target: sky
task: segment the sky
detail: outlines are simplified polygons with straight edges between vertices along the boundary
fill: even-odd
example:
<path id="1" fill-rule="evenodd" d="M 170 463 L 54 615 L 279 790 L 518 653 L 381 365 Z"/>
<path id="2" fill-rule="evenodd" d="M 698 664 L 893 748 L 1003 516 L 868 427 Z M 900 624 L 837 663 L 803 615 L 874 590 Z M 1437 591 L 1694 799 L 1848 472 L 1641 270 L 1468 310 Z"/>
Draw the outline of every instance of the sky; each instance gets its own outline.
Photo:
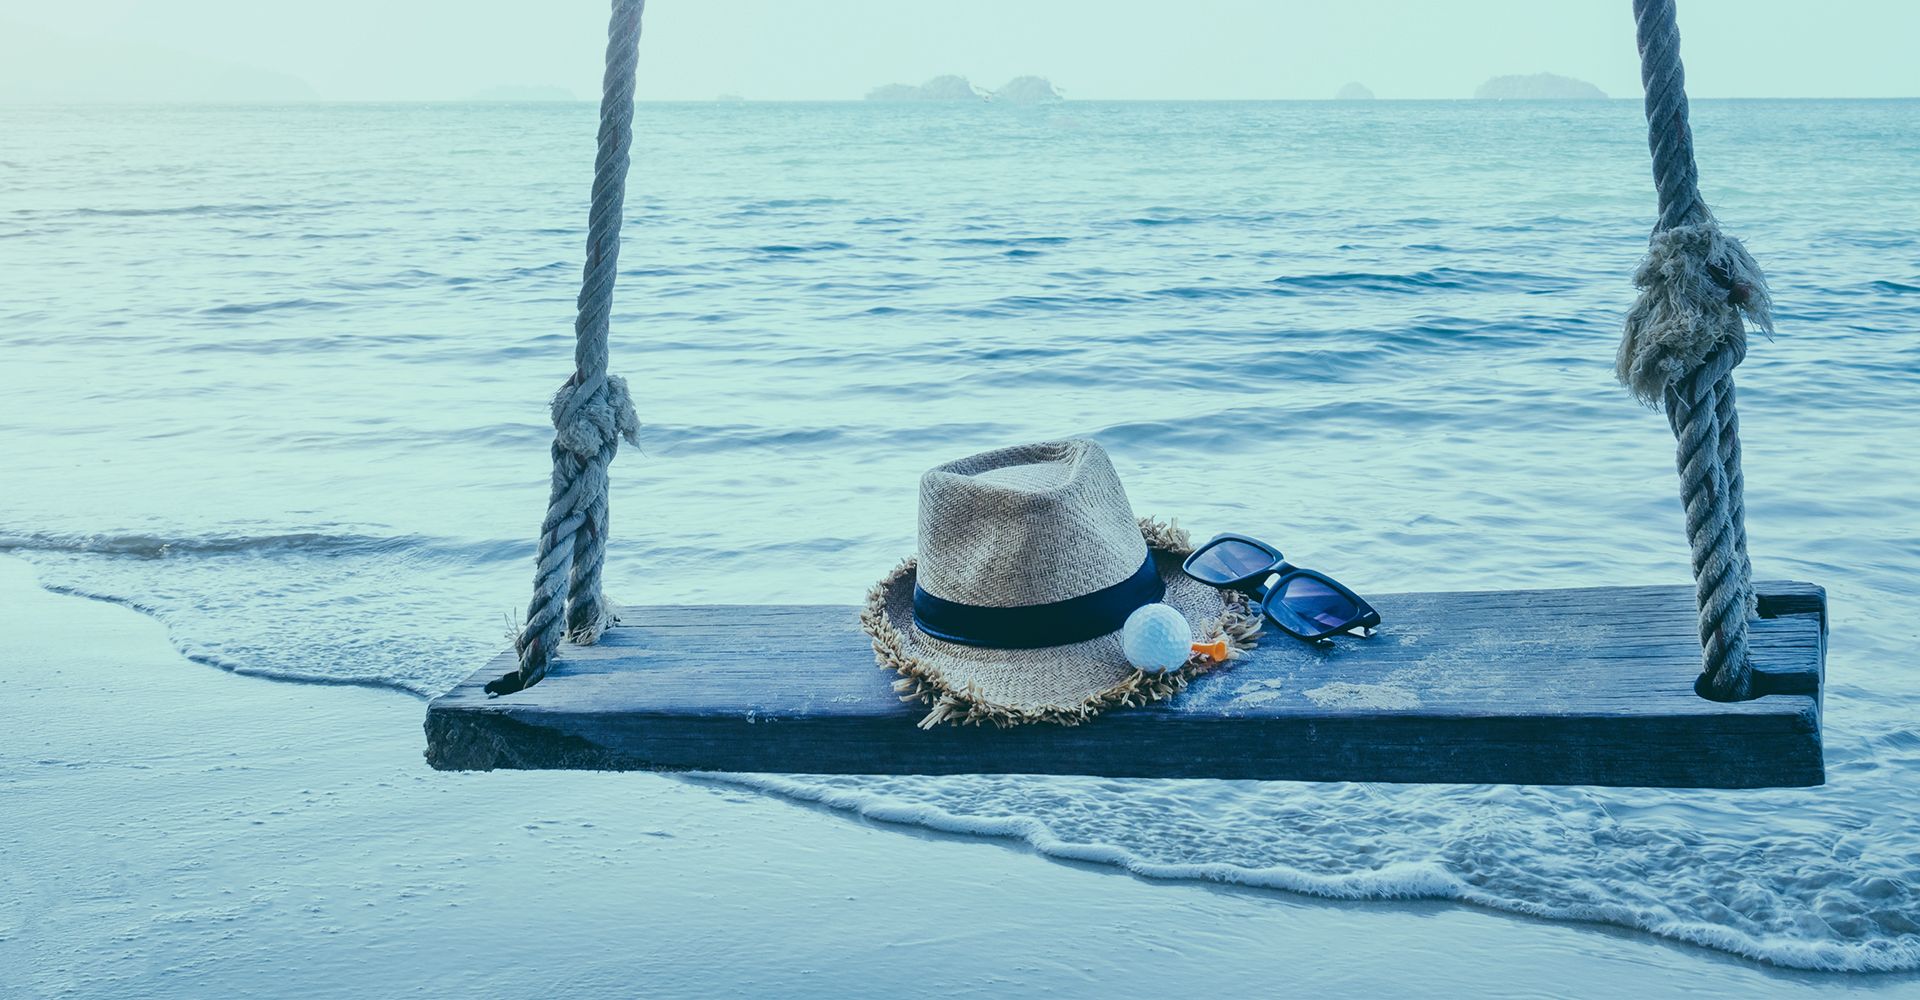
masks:
<path id="1" fill-rule="evenodd" d="M 1636 96 L 1639 86 L 1629 0 L 1179 0 L 942 0 L 652 0 L 645 17 L 639 86 L 641 99 L 700 100 L 731 92 L 752 99 L 853 99 L 884 83 L 918 83 L 940 73 L 961 74 L 990 89 L 1019 74 L 1042 74 L 1075 99 L 1319 99 L 1356 80 L 1383 98 L 1467 98 L 1488 76 L 1547 71 L 1587 80 L 1615 98 Z M 450 100 L 504 87 L 561 88 L 582 99 L 597 96 L 607 5 L 593 0 L 332 0 L 322 3 L 239 0 L 0 0 L 0 100 L 184 95 L 215 99 Z M 1920 97 L 1920 0 L 1679 0 L 1689 91 L 1695 97 Z"/>

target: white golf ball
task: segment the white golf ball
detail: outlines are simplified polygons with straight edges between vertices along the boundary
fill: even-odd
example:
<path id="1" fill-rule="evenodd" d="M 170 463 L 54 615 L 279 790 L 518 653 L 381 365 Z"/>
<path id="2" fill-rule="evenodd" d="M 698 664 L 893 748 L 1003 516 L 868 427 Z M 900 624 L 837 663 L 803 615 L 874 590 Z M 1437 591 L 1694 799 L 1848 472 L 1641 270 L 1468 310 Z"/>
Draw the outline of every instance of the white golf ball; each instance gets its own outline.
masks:
<path id="1" fill-rule="evenodd" d="M 1132 613 L 1123 626 L 1122 641 L 1124 654 L 1131 665 L 1141 670 L 1160 671 L 1176 669 L 1190 659 L 1192 638 L 1190 626 L 1180 612 L 1165 603 L 1153 603 L 1142 606 Z"/>

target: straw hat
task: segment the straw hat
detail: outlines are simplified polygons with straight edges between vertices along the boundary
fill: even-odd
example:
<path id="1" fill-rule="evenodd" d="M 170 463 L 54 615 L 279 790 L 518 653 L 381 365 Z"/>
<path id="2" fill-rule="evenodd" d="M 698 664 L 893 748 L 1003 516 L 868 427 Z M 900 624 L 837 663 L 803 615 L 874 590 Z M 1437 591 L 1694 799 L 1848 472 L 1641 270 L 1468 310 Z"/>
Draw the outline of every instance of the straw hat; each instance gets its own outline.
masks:
<path id="1" fill-rule="evenodd" d="M 1186 533 L 1169 524 L 1136 518 L 1110 461 L 1097 442 L 1080 439 L 1009 447 L 949 462 L 926 472 L 920 483 L 918 559 L 909 558 L 870 591 L 862 620 L 881 666 L 898 672 L 901 698 L 930 705 L 922 729 L 947 721 L 1009 725 L 1037 721 L 1076 724 L 1107 708 L 1163 699 L 1182 690 L 1191 678 L 1221 665 L 1197 655 L 1175 670 L 1147 672 L 1131 667 L 1122 651 L 1120 629 L 1130 613 L 1145 604 L 1163 600 L 1185 616 L 1196 640 L 1226 638 L 1235 654 L 1251 647 L 1259 623 L 1241 595 L 1212 588 L 1183 575 L 1179 564 L 1192 547 Z"/>

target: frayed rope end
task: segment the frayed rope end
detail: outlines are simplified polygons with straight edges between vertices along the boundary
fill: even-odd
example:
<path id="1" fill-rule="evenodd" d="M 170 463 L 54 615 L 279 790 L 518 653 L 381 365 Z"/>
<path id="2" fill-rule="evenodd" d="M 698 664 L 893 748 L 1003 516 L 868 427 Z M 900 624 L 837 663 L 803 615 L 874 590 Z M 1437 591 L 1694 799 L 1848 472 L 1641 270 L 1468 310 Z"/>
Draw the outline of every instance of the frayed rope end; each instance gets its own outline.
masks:
<path id="1" fill-rule="evenodd" d="M 622 440 L 637 447 L 640 425 L 627 382 L 622 377 L 607 375 L 602 386 L 582 396 L 582 386 L 569 382 L 556 392 L 551 404 L 552 417 L 556 432 L 556 443 L 562 448 L 588 460 Z"/>
<path id="2" fill-rule="evenodd" d="M 600 606 L 600 610 L 584 622 L 570 622 L 565 635 L 566 641 L 577 645 L 595 645 L 608 629 L 620 623 L 621 619 L 611 602 L 602 596 Z"/>
<path id="3" fill-rule="evenodd" d="M 1770 336 L 1773 330 L 1770 298 L 1763 272 L 1739 240 L 1724 235 L 1712 219 L 1697 224 L 1675 227 L 1655 233 L 1633 279 L 1641 294 L 1627 316 L 1616 365 L 1617 378 L 1636 398 L 1653 409 L 1661 407 L 1668 387 L 1689 376 L 1725 339 L 1745 337 L 1746 322 Z"/>

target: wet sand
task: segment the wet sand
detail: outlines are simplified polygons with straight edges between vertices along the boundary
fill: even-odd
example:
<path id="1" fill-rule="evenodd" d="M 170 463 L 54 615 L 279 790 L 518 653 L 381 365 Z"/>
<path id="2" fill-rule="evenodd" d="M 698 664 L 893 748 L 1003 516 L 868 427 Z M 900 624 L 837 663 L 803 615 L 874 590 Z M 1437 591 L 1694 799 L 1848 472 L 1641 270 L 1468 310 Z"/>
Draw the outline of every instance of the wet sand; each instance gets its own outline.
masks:
<path id="1" fill-rule="evenodd" d="M 1623 931 L 1510 917 L 1449 904 L 1341 904 L 1205 884 L 1147 882 L 1100 867 L 1054 862 L 1007 841 L 928 834 L 717 783 L 639 774 L 551 773 L 439 774 L 420 758 L 422 701 L 390 691 L 288 683 L 225 674 L 180 657 L 157 622 L 128 608 L 40 591 L 25 563 L 0 557 L 0 734 L 0 996 L 606 996 L 1188 995 L 1767 996 L 1843 992 L 1920 995 L 1920 978 L 1792 973 Z"/>

